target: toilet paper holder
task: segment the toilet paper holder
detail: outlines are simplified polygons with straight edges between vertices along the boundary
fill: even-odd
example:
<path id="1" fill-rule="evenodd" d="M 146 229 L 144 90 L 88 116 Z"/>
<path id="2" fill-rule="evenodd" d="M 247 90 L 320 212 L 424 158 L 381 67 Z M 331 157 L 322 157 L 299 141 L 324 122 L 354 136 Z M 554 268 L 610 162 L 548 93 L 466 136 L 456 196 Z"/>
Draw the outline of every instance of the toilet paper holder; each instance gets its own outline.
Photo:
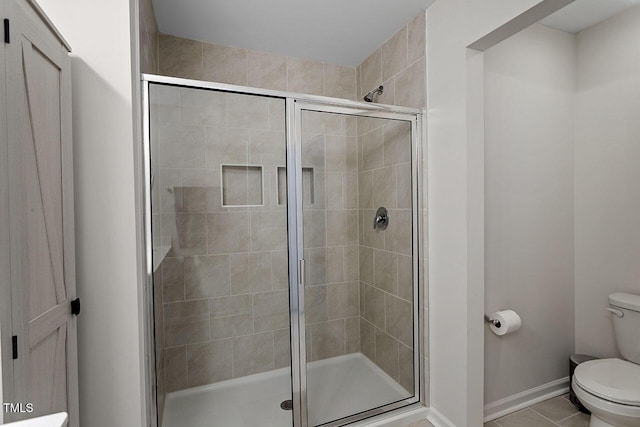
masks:
<path id="1" fill-rule="evenodd" d="M 484 318 L 486 323 L 493 325 L 498 328 L 502 327 L 501 326 L 501 322 L 499 320 L 495 319 L 492 318 L 487 315 L 485 315 Z"/>

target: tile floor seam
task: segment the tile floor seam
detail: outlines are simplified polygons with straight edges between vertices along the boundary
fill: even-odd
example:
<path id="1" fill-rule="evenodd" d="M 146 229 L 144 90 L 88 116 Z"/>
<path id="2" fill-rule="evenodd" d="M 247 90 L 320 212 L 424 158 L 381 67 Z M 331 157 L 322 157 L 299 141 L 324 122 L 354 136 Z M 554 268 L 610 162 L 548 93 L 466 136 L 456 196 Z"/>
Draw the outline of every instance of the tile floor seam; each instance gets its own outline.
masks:
<path id="1" fill-rule="evenodd" d="M 570 418 L 574 417 L 580 413 L 581 412 L 576 410 L 576 412 L 562 419 L 557 421 L 556 424 L 558 424 L 567 420 Z"/>
<path id="2" fill-rule="evenodd" d="M 557 421 L 554 421 L 533 407 L 540 404 L 536 404 L 519 410 L 512 413 L 491 421 L 484 423 L 484 427 L 485 426 L 493 425 L 492 426 L 504 427 L 500 420 L 510 417 L 515 416 L 517 419 L 517 414 L 522 414 L 530 410 L 534 414 L 541 417 L 549 422 L 554 426 L 562 427 L 561 423 L 565 423 L 567 420 L 575 418 L 578 419 L 582 417 L 581 413 L 578 409 L 574 407 L 575 412 L 570 415 L 563 418 Z M 545 402 L 562 399 L 572 404 L 573 407 L 572 402 L 565 395 L 549 399 Z"/>
<path id="3" fill-rule="evenodd" d="M 558 422 L 559 423 L 569 420 L 571 418 L 575 418 L 580 416 L 581 412 L 578 412 Z"/>
<path id="4" fill-rule="evenodd" d="M 561 421 L 554 421 L 548 417 L 536 410 L 532 407 L 529 407 L 525 409 L 529 409 L 535 413 L 539 415 L 543 418 L 555 425 L 559 425 L 557 424 Z"/>

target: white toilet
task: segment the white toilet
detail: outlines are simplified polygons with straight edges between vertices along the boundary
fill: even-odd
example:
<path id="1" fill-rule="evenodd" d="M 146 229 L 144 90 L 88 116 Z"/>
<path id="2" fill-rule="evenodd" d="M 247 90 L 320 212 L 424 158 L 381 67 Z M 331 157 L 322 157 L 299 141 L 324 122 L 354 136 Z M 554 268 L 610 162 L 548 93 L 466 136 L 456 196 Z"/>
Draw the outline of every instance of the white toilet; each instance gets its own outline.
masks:
<path id="1" fill-rule="evenodd" d="M 578 398 L 583 405 L 592 412 L 590 427 L 640 427 L 640 296 L 626 293 L 616 293 L 609 296 L 609 310 L 612 314 L 616 339 L 618 348 L 624 360 L 615 358 L 589 361 L 578 365 L 573 376 L 573 388 Z"/>

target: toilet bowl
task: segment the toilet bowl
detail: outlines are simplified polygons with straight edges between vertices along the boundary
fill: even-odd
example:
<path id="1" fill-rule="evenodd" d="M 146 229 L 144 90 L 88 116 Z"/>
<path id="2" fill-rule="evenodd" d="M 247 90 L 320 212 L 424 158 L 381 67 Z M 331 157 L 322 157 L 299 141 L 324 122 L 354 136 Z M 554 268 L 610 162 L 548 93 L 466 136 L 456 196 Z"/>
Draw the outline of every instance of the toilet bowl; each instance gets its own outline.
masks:
<path id="1" fill-rule="evenodd" d="M 577 397 L 584 406 L 592 412 L 590 427 L 640 427 L 640 365 L 619 359 L 604 359 L 586 362 L 579 365 L 576 369 L 573 379 L 573 387 Z"/>
<path id="2" fill-rule="evenodd" d="M 623 359 L 616 358 L 596 360 L 585 362 L 577 366 L 572 380 L 573 388 L 577 397 L 586 408 L 591 411 L 590 427 L 640 427 L 640 332 L 640 295 L 625 293 L 616 293 L 609 296 L 609 306 L 607 310 L 612 314 L 616 343 Z"/>

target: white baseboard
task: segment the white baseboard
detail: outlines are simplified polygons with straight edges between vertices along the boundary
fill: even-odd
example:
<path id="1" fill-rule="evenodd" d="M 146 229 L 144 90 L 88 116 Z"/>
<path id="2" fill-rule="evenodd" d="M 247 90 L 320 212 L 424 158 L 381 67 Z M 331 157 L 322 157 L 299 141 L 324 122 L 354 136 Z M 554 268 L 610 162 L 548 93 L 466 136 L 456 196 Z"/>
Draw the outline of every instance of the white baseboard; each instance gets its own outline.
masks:
<path id="1" fill-rule="evenodd" d="M 542 385 L 508 397 L 488 404 L 484 406 L 484 421 L 485 423 L 517 411 L 524 408 L 551 398 L 565 394 L 569 391 L 569 376 L 561 379 Z"/>
<path id="2" fill-rule="evenodd" d="M 427 420 L 435 427 L 457 427 L 451 421 L 438 411 L 432 407 L 428 409 Z"/>

